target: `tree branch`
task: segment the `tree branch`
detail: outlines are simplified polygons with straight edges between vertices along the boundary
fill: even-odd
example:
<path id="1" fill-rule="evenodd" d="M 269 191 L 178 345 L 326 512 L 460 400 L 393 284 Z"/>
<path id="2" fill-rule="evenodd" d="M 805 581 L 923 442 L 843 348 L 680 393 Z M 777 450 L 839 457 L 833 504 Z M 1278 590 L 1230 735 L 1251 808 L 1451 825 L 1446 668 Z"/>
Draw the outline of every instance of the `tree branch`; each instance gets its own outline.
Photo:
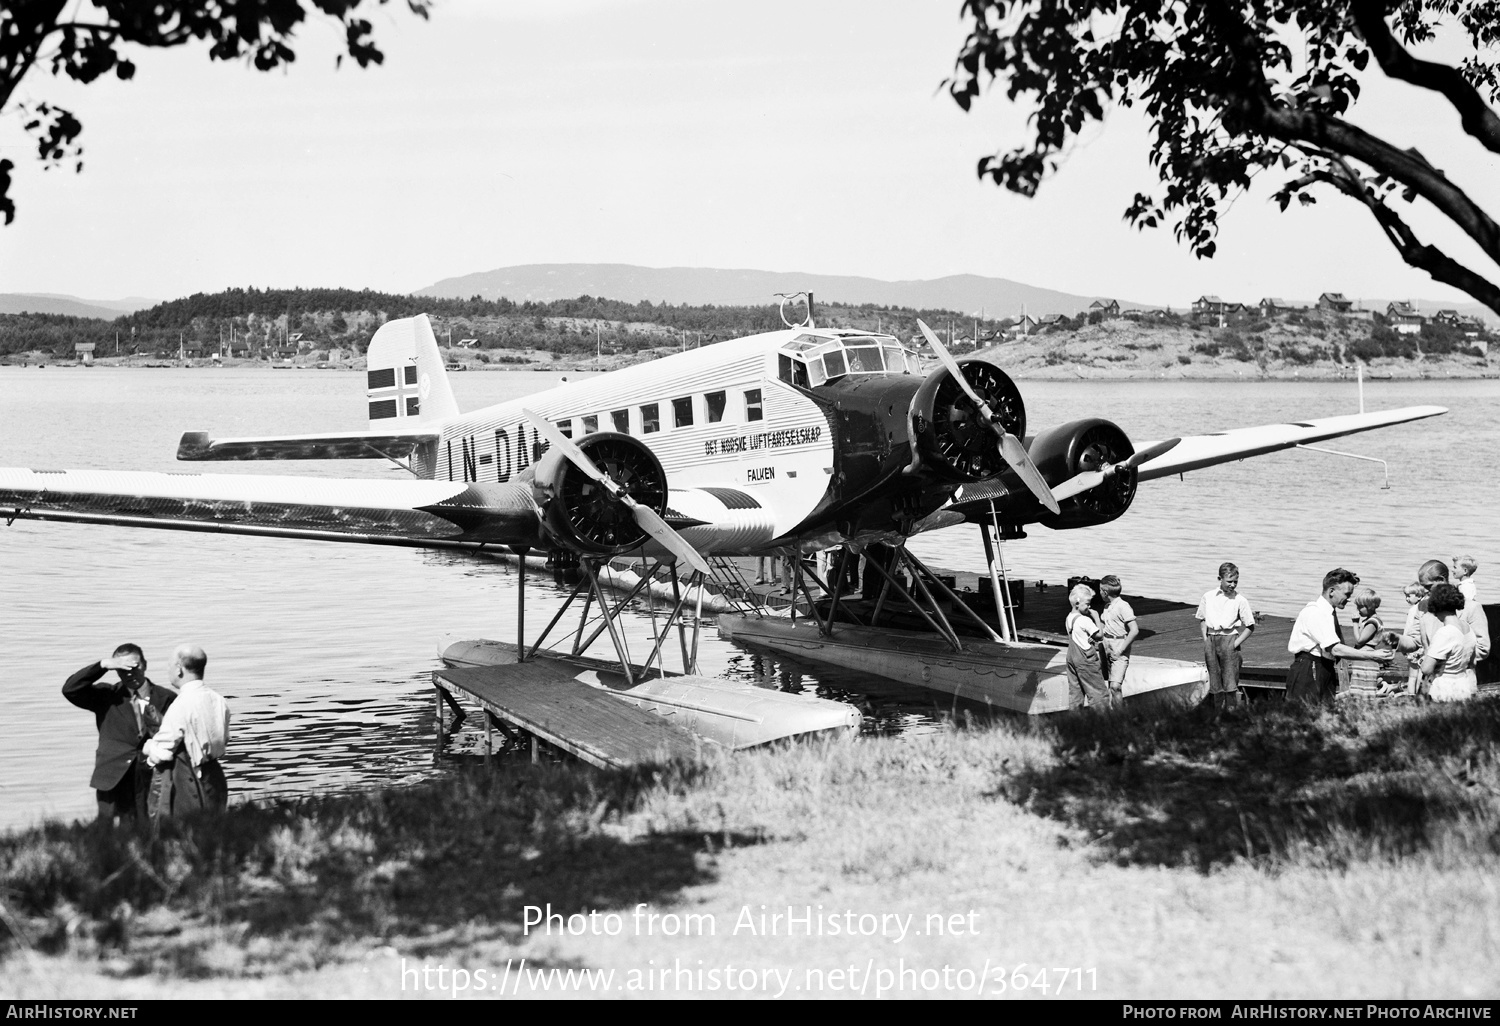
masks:
<path id="1" fill-rule="evenodd" d="M 1376 61 L 1387 76 L 1443 95 L 1460 114 L 1462 129 L 1493 152 L 1500 153 L 1500 118 L 1457 69 L 1440 63 L 1417 59 L 1394 37 L 1384 19 L 1384 5 L 1374 0 L 1357 0 L 1350 5 L 1353 19 Z"/>
<path id="2" fill-rule="evenodd" d="M 1300 181 L 1319 181 L 1327 183 L 1366 206 L 1378 222 L 1392 244 L 1408 265 L 1426 272 L 1435 280 L 1452 286 L 1479 300 L 1495 312 L 1500 314 L 1500 286 L 1454 260 L 1434 246 L 1422 243 L 1411 229 L 1396 213 L 1374 196 L 1347 164 L 1335 157 L 1329 170 L 1315 171 Z"/>
<path id="3" fill-rule="evenodd" d="M 1500 225 L 1415 150 L 1402 150 L 1339 118 L 1316 111 L 1289 107 L 1273 99 L 1259 59 L 1255 34 L 1223 0 L 1208 0 L 1203 7 L 1215 29 L 1230 51 L 1244 79 L 1239 88 L 1224 99 L 1248 128 L 1267 136 L 1291 143 L 1311 143 L 1340 155 L 1356 159 L 1411 188 L 1467 233 L 1493 261 L 1500 263 Z"/>

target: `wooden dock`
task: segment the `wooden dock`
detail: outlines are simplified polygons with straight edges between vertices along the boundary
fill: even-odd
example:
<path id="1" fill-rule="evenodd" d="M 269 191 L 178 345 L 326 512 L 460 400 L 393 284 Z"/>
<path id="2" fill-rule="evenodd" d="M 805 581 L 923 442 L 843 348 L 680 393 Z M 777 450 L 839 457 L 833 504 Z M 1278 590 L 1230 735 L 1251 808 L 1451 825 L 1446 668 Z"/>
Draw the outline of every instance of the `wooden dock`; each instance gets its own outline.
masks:
<path id="1" fill-rule="evenodd" d="M 537 758 L 539 741 L 597 767 L 611 769 L 699 758 L 702 744 L 694 735 L 656 715 L 619 700 L 575 679 L 577 669 L 545 658 L 499 666 L 439 669 L 432 674 L 437 696 L 438 743 L 440 748 L 447 731 L 443 709 L 445 702 L 461 720 L 463 713 L 454 695 L 463 695 L 485 711 L 487 732 L 494 727 L 516 741 L 523 733 L 531 737 L 533 762 Z"/>

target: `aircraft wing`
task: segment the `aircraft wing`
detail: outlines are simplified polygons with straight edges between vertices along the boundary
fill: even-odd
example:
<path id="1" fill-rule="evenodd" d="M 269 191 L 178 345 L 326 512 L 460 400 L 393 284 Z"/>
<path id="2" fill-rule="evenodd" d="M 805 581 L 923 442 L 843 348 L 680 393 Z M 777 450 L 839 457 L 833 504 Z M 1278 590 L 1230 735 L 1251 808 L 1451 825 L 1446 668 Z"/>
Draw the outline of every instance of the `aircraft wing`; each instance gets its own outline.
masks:
<path id="1" fill-rule="evenodd" d="M 1144 481 L 1346 435 L 1444 414 L 1448 410 L 1439 406 L 1417 406 L 1397 409 L 1235 429 L 1194 436 L 1184 436 L 1174 448 L 1139 466 L 1139 480 Z M 1144 442 L 1135 447 L 1142 451 L 1156 443 Z"/>
<path id="2" fill-rule="evenodd" d="M 536 546 L 540 540 L 540 523 L 529 483 L 474 483 L 415 480 L 391 481 L 273 476 L 0 468 L 0 518 L 37 520 L 439 548 L 476 548 L 491 544 Z"/>
<path id="3" fill-rule="evenodd" d="M 429 427 L 389 431 L 373 431 L 213 439 L 207 432 L 185 432 L 180 441 L 176 459 L 181 461 L 347 459 L 390 457 L 396 459 L 408 457 L 419 445 L 438 442 L 439 432 Z"/>

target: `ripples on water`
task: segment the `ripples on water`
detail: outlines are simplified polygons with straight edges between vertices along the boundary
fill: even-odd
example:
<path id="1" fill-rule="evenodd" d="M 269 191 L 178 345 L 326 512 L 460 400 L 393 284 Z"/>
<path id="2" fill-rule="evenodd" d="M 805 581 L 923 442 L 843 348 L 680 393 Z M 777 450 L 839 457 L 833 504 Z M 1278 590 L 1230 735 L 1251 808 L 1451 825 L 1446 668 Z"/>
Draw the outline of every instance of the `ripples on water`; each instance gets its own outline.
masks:
<path id="1" fill-rule="evenodd" d="M 440 635 L 513 637 L 514 568 L 488 558 L 377 547 L 19 522 L 0 533 L 0 597 L 6 611 L 0 654 L 10 730 L 0 757 L 0 829 L 48 815 L 91 815 L 92 717 L 64 702 L 58 691 L 67 674 L 128 639 L 140 643 L 163 678 L 172 647 L 185 639 L 198 640 L 210 654 L 207 680 L 230 699 L 235 721 L 228 771 L 236 795 L 325 793 L 419 778 L 434 772 L 431 672 Z M 1367 383 L 1367 408 L 1436 403 L 1453 408 L 1449 416 L 1330 443 L 1333 447 L 1389 459 L 1392 490 L 1382 491 L 1379 465 L 1305 452 L 1279 454 L 1144 485 L 1133 509 L 1114 525 L 1068 533 L 1038 528 L 1004 550 L 1011 572 L 1058 582 L 1073 573 L 1119 573 L 1132 593 L 1195 601 L 1225 558 L 1240 564 L 1244 589 L 1259 610 L 1291 614 L 1314 594 L 1323 571 L 1337 564 L 1355 568 L 1386 597 L 1386 611 L 1401 614 L 1400 589 L 1423 559 L 1470 551 L 1481 561 L 1481 593 L 1500 596 L 1500 550 L 1489 527 L 1500 491 L 1491 469 L 1497 441 L 1495 382 Z M 364 425 L 363 375 L 352 373 L 0 368 L 0 464 L 30 467 L 183 470 L 173 457 L 181 431 L 206 428 L 219 435 L 332 431 Z M 1108 415 L 1138 440 L 1355 410 L 1353 384 L 1021 383 L 1033 428 L 1083 416 Z M 872 730 L 896 733 L 935 729 L 942 696 L 896 684 L 873 686 L 853 674 L 745 652 L 718 641 L 708 631 L 700 654 L 705 672 L 858 702 Z M 480 373 L 453 376 L 455 392 L 466 411 L 554 384 L 554 374 Z M 976 531 L 961 528 L 918 539 L 913 548 L 930 563 L 972 572 L 984 569 Z M 387 463 L 353 461 L 215 465 L 214 472 L 403 477 Z M 535 577 L 528 584 L 527 622 L 534 631 L 555 611 L 556 589 Z M 638 615 L 631 636 L 643 646 L 649 620 Z M 458 749 L 475 750 L 473 727 Z"/>

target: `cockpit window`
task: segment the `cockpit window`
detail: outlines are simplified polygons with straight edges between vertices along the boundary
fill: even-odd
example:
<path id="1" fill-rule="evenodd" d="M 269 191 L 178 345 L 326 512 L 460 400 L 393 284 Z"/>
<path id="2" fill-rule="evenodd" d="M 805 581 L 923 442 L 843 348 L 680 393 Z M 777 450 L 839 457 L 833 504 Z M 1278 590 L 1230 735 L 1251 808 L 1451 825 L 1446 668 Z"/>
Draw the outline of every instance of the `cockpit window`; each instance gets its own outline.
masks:
<path id="1" fill-rule="evenodd" d="M 787 383 L 803 387 L 809 387 L 808 367 L 802 360 L 794 358 L 786 353 L 781 353 L 778 357 L 778 375 L 781 380 Z"/>
<path id="2" fill-rule="evenodd" d="M 783 346 L 778 356 L 777 374 L 782 381 L 803 387 L 817 387 L 829 380 L 847 375 L 872 374 L 921 374 L 917 358 L 890 336 L 843 335 L 832 338 L 802 333 Z"/>
<path id="3" fill-rule="evenodd" d="M 862 346 L 845 349 L 850 373 L 878 373 L 885 370 L 879 348 L 875 346 Z"/>

